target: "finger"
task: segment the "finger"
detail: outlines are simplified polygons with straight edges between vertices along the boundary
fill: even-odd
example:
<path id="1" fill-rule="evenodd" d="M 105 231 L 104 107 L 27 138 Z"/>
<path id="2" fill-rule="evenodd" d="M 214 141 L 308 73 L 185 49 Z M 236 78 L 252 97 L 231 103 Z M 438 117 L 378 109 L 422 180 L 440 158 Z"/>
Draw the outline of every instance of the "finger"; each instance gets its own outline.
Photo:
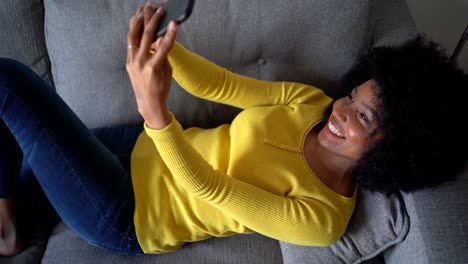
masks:
<path id="1" fill-rule="evenodd" d="M 144 6 L 140 6 L 139 8 L 138 6 L 137 12 L 136 10 L 135 16 L 138 16 L 142 13 Z"/>
<path id="2" fill-rule="evenodd" d="M 143 23 L 142 17 L 143 7 L 139 7 L 136 13 L 130 20 L 129 25 L 130 23 L 128 37 L 126 42 L 130 45 L 138 46 L 140 38 Z"/>
<path id="3" fill-rule="evenodd" d="M 171 21 L 169 25 L 168 29 L 164 37 L 162 37 L 158 38 L 157 45 L 156 53 L 151 60 L 152 60 L 153 63 L 159 62 L 157 61 L 163 60 L 167 57 L 175 41 L 179 27 L 179 26 L 175 21 Z"/>
<path id="4" fill-rule="evenodd" d="M 155 13 L 158 8 L 158 6 L 150 1 L 148 1 L 144 7 L 144 12 L 143 10 L 144 16 L 144 24 L 145 26 L 148 25 L 149 22 Z"/>
<path id="5" fill-rule="evenodd" d="M 163 0 L 164 1 L 160 1 L 158 2 L 162 2 L 160 3 L 157 2 L 159 1 L 147 0 L 145 5 L 149 5 L 155 8 L 156 9 L 160 7 L 161 5 L 161 3 L 166 2 Z"/>
<path id="6" fill-rule="evenodd" d="M 137 49 L 140 44 L 141 32 L 142 32 L 143 24 L 143 18 L 142 14 L 143 10 L 143 7 L 139 7 L 135 15 L 130 20 L 130 27 L 129 32 L 127 36 L 128 51 L 127 52 L 127 62 L 131 57 L 131 56 L 137 52 Z"/>
<path id="7" fill-rule="evenodd" d="M 145 25 L 145 26 L 142 38 L 140 44 L 140 52 L 143 52 L 148 53 L 149 50 L 152 44 L 155 33 L 161 19 L 165 13 L 165 10 L 162 8 L 158 8 L 158 9 L 147 25 Z"/>
<path id="8" fill-rule="evenodd" d="M 153 46 L 156 51 L 160 46 L 161 46 L 162 42 L 164 39 L 163 37 L 159 37 L 156 41 L 156 42 Z"/>
<path id="9" fill-rule="evenodd" d="M 149 52 L 151 54 L 155 54 L 158 47 L 159 45 L 160 47 L 161 41 L 164 39 L 162 38 L 157 38 L 157 40 L 151 44 L 151 46 Z"/>

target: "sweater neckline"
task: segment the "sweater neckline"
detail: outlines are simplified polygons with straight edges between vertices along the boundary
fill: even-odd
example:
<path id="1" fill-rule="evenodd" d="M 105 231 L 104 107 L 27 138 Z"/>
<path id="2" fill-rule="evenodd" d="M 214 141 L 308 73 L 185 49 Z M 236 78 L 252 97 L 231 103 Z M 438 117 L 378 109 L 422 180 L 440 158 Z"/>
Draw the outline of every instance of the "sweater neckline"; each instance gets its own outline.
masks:
<path id="1" fill-rule="evenodd" d="M 314 179 L 321 187 L 323 189 L 327 192 L 328 192 L 340 199 L 348 202 L 352 202 L 355 201 L 357 194 L 357 186 L 356 184 L 355 189 L 353 194 L 354 195 L 350 197 L 342 195 L 336 192 L 331 189 L 324 183 L 322 181 L 313 170 L 309 165 L 305 157 L 305 141 L 310 132 L 319 124 L 324 121 L 325 121 L 329 118 L 325 116 L 322 117 L 312 121 L 311 122 L 308 126 L 306 126 L 305 132 L 302 133 L 300 145 L 301 147 L 301 153 L 302 161 L 304 165 L 310 173 Z"/>

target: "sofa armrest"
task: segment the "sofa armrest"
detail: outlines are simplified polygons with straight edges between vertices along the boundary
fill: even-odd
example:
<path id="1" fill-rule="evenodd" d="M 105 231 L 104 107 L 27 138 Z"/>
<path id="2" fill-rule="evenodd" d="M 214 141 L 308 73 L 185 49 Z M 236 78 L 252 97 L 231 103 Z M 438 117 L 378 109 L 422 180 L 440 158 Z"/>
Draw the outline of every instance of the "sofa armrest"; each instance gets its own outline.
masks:
<path id="1" fill-rule="evenodd" d="M 417 34 L 417 29 L 409 9 L 405 1 L 374 0 L 376 1 L 370 1 L 371 9 L 370 7 L 372 25 L 373 27 L 371 41 L 371 46 L 390 45 L 397 45 L 414 36 Z"/>
<path id="2" fill-rule="evenodd" d="M 410 229 L 408 234 L 403 242 L 391 248 L 384 253 L 386 263 L 468 263 L 468 167 L 457 180 L 452 182 L 447 183 L 433 190 L 429 190 L 403 194 L 405 204 L 410 220 Z"/>

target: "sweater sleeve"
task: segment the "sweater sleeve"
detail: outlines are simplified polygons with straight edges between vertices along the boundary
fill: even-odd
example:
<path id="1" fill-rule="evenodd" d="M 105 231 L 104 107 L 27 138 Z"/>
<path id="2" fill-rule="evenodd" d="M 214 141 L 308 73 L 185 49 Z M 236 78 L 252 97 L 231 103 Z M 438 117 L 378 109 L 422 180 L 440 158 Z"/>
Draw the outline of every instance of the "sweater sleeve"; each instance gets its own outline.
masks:
<path id="1" fill-rule="evenodd" d="M 173 69 L 173 77 L 178 83 L 182 87 L 194 96 L 244 109 L 255 106 L 299 104 L 313 104 L 319 100 L 322 102 L 324 97 L 330 98 L 324 94 L 322 90 L 309 85 L 291 82 L 271 82 L 259 80 L 236 74 L 225 69 L 190 51 L 184 48 L 183 46 L 176 42 L 171 50 L 169 54 L 169 60 Z"/>
<path id="2" fill-rule="evenodd" d="M 171 124 L 162 130 L 153 130 L 145 125 L 146 133 L 151 137 L 157 148 L 159 153 L 178 183 L 182 185 L 187 191 L 215 207 L 241 224 L 254 231 L 273 238 L 290 243 L 302 245 L 317 246 L 331 245 L 343 234 L 347 221 L 327 205 L 317 200 L 307 197 L 288 198 L 273 194 L 250 184 L 238 180 L 212 168 L 210 164 L 194 149 L 184 135 L 181 126 L 173 116 Z"/>

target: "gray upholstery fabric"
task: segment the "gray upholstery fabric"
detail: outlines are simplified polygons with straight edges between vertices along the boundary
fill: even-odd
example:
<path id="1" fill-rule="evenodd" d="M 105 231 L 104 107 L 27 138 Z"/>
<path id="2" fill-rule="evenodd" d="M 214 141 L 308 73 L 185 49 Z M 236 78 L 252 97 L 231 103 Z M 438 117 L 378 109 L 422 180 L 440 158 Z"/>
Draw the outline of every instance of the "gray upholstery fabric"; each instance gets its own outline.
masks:
<path id="1" fill-rule="evenodd" d="M 45 10 L 45 34 L 52 66 L 52 70 L 57 91 L 85 123 L 91 127 L 107 124 L 126 123 L 139 120 L 135 101 L 125 68 L 128 24 L 130 18 L 141 1 L 118 0 L 94 1 L 82 1 L 53 0 L 44 2 Z"/>
<path id="2" fill-rule="evenodd" d="M 49 233 L 42 230 L 37 230 L 32 233 L 31 238 L 27 241 L 28 245 L 24 251 L 17 255 L 13 257 L 8 257 L 0 256 L 0 264 L 36 264 L 40 263 L 47 244 Z"/>
<path id="3" fill-rule="evenodd" d="M 378 5 L 372 5 L 366 0 L 347 1 L 333 0 L 299 0 L 270 2 L 266 0 L 249 1 L 245 0 L 231 1 L 197 0 L 192 16 L 182 27 L 178 40 L 188 48 L 235 72 L 260 79 L 298 81 L 318 86 L 332 96 L 337 95 L 336 84 L 340 76 L 350 68 L 355 59 L 371 46 L 373 41 L 385 43 L 385 39 L 379 41 L 386 29 L 378 25 L 386 19 L 372 19 L 375 13 L 382 13 L 389 10 L 384 2 Z M 85 2 L 79 1 L 52 0 L 45 1 L 46 27 L 46 36 L 58 93 L 62 96 L 89 127 L 142 121 L 137 111 L 130 84 L 125 70 L 126 38 L 129 17 L 141 1 L 114 0 Z M 175 84 L 169 100 L 170 108 L 183 125 L 209 127 L 230 121 L 239 110 L 192 98 Z"/>
<path id="4" fill-rule="evenodd" d="M 362 261 L 372 259 L 390 247 L 402 241 L 408 232 L 409 228 L 409 218 L 406 212 L 402 199 L 398 193 L 389 197 L 379 193 L 369 193 L 368 191 L 360 190 L 358 196 L 357 205 L 347 229 L 343 237 L 334 244 L 328 247 L 303 247 L 280 242 L 281 247 L 285 264 L 302 263 L 321 263 L 325 264 L 348 263 L 361 263 Z"/>
<path id="5" fill-rule="evenodd" d="M 44 9 L 42 4 L 42 0 L 10 0 L 1 2 L 0 13 L 0 57 L 6 57 L 15 59 L 29 66 L 38 74 L 42 77 L 51 85 L 53 85 L 52 78 L 50 71 L 50 63 L 45 43 L 44 30 Z"/>
<path id="6" fill-rule="evenodd" d="M 224 238 L 214 238 L 201 242 L 186 245 L 175 253 L 168 253 L 159 255 L 129 256 L 124 256 L 112 253 L 91 245 L 87 243 L 76 235 L 61 222 L 55 229 L 49 240 L 48 248 L 45 253 L 42 262 L 44 264 L 92 264 L 96 263 L 103 264 L 117 264 L 122 263 L 145 264 L 162 264 L 185 263 L 189 264 L 231 263 L 236 264 L 240 263 L 245 264 L 270 264 L 283 263 L 281 253 L 278 242 L 257 234 L 249 235 L 240 235 Z"/>
<path id="7" fill-rule="evenodd" d="M 372 40 L 372 46 L 388 45 L 392 45 L 401 43 L 405 40 L 415 35 L 417 32 L 415 24 L 412 18 L 408 7 L 405 1 L 372 0 L 374 1 L 370 1 L 372 8 L 373 15 L 371 17 L 373 27 Z"/>
<path id="8" fill-rule="evenodd" d="M 415 263 L 413 264 L 442 263 L 452 264 L 459 263 L 468 263 L 468 167 L 459 179 L 432 190 L 427 190 L 403 195 L 404 201 L 408 212 L 410 216 L 411 227 L 408 236 L 399 246 L 385 252 L 385 259 L 390 263 Z"/>

